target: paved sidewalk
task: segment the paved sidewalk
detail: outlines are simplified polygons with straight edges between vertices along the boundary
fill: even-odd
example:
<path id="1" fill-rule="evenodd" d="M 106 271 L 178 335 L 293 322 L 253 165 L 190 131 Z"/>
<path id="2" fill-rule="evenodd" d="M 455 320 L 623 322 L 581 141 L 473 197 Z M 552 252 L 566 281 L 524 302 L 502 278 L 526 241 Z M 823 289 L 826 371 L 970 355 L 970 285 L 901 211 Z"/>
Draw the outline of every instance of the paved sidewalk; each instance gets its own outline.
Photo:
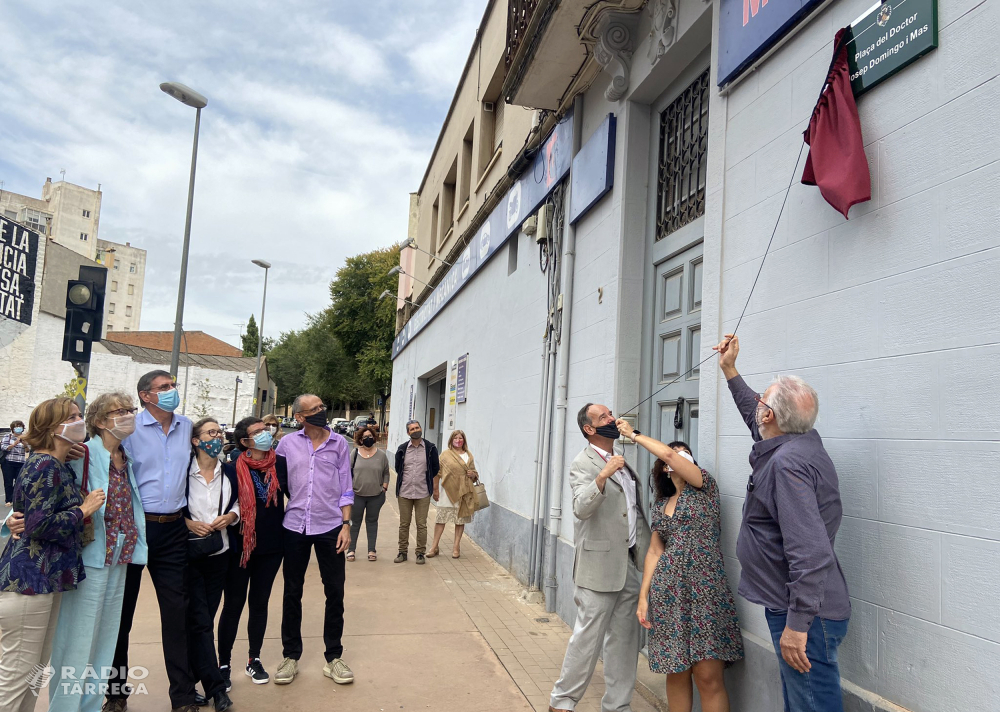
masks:
<path id="1" fill-rule="evenodd" d="M 367 562 L 367 537 L 362 526 L 358 560 L 347 564 L 345 659 L 355 671 L 356 683 L 341 687 L 323 676 L 322 608 L 324 599 L 318 569 L 313 558 L 306 580 L 303 608 L 303 652 L 299 675 L 291 685 L 255 685 L 241 672 L 246 642 L 246 612 L 236 642 L 232 691 L 233 711 L 278 709 L 288 712 L 334 709 L 355 712 L 398 710 L 527 712 L 547 709 L 549 691 L 558 675 L 570 629 L 542 606 L 520 600 L 521 585 L 467 538 L 463 539 L 461 559 L 451 559 L 453 527 L 448 525 L 441 547 L 442 555 L 418 567 L 414 562 L 415 527 L 411 527 L 410 561 L 394 565 L 398 527 L 398 506 L 391 495 L 380 515 L 378 562 Z M 147 576 L 143 582 L 132 635 L 130 664 L 149 668 L 149 677 L 142 681 L 149 693 L 131 697 L 130 712 L 165 712 L 170 709 L 160 642 L 159 617 L 154 590 Z M 273 677 L 281 658 L 280 626 L 282 584 L 280 574 L 273 590 L 262 660 Z M 577 708 L 580 712 L 599 712 L 604 686 L 600 663 L 587 695 Z M 633 712 L 655 712 L 636 692 L 632 706 Z M 434 508 L 430 510 L 428 530 L 433 535 Z M 46 710 L 44 692 L 35 710 Z"/>

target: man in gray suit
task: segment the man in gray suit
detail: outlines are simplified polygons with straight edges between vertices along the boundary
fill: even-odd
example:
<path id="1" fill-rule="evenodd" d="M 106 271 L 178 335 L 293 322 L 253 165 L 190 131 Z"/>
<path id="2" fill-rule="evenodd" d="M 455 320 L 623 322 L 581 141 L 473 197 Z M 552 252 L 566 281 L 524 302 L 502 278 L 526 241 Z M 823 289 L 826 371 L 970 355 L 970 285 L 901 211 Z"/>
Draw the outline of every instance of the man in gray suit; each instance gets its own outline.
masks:
<path id="1" fill-rule="evenodd" d="M 589 445 L 574 459 L 570 469 L 570 482 L 573 495 L 575 556 L 574 569 L 576 620 L 559 678 L 551 693 L 549 711 L 574 710 L 587 689 L 599 657 L 603 657 L 606 691 L 602 701 L 602 712 L 629 712 L 636 679 L 640 634 L 636 612 L 642 576 L 641 568 L 650 539 L 650 530 L 643 510 L 638 480 L 622 456 L 613 453 L 613 444 L 619 435 L 612 412 L 605 406 L 588 403 L 579 411 L 577 422 Z"/>

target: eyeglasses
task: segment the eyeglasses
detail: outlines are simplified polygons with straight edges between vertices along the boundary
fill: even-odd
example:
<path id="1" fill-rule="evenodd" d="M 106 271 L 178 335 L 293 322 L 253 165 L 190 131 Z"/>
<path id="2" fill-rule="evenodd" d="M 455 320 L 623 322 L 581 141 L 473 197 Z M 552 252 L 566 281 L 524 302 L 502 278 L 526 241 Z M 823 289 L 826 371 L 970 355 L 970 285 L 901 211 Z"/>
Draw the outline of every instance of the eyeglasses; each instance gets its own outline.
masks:
<path id="1" fill-rule="evenodd" d="M 175 388 L 175 383 L 168 383 L 155 388 L 151 388 L 146 390 L 145 392 L 154 393 L 166 392 Z"/>
<path id="2" fill-rule="evenodd" d="M 223 430 L 217 429 L 210 429 L 212 430 L 203 431 L 199 434 L 199 438 L 201 436 L 207 435 L 211 438 L 223 437 L 225 433 Z"/>
<path id="3" fill-rule="evenodd" d="M 266 428 L 262 428 L 252 432 L 248 431 L 245 439 L 253 440 L 256 436 L 265 431 Z"/>
<path id="4" fill-rule="evenodd" d="M 757 402 L 773 412 L 773 408 L 766 403 L 763 399 L 763 394 L 756 393 L 754 397 Z"/>
<path id="5" fill-rule="evenodd" d="M 128 415 L 134 414 L 137 412 L 137 408 L 121 408 L 107 412 L 108 416 L 115 417 L 122 417 Z"/>
<path id="6" fill-rule="evenodd" d="M 315 414 L 326 410 L 325 406 L 321 404 L 311 409 L 299 411 L 303 416 L 310 416 Z"/>

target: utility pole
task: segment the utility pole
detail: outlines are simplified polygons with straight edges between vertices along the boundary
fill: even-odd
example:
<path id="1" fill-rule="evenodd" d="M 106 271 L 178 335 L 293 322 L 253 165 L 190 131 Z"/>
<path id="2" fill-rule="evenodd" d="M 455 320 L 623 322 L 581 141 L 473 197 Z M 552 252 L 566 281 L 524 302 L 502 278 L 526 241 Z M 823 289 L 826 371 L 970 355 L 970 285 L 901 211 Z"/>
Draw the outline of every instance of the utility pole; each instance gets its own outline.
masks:
<path id="1" fill-rule="evenodd" d="M 236 421 L 236 416 L 238 397 L 239 385 L 242 381 L 240 377 L 236 375 L 236 380 L 235 389 L 233 411 L 232 422 L 232 426 L 235 427 Z"/>

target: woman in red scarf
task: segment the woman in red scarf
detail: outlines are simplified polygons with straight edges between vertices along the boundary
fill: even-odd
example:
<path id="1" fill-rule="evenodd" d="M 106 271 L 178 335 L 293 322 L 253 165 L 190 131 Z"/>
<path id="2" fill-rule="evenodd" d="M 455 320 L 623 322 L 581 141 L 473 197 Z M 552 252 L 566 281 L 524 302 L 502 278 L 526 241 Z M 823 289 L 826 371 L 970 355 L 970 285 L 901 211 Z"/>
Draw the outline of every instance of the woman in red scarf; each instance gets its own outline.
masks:
<path id="1" fill-rule="evenodd" d="M 282 563 L 284 496 L 279 487 L 275 469 L 275 452 L 271 447 L 272 434 L 261 419 L 248 416 L 235 426 L 234 438 L 241 451 L 236 463 L 241 520 L 238 534 L 229 536 L 233 551 L 224 593 L 224 604 L 218 627 L 218 649 L 221 672 L 231 690 L 231 655 L 243 609 L 249 597 L 249 616 L 248 627 L 249 649 L 245 672 L 255 684 L 266 684 L 270 679 L 260 660 L 260 653 L 266 629 L 268 605 L 273 583 Z"/>

